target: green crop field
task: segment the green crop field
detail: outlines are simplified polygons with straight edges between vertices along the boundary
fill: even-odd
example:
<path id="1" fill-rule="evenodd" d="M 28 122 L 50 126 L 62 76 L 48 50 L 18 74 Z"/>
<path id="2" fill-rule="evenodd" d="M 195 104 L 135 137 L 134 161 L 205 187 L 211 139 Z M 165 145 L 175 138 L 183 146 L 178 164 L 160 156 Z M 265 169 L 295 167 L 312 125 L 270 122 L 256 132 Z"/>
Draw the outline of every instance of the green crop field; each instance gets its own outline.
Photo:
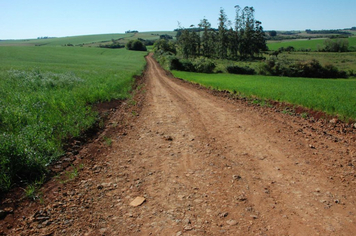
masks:
<path id="1" fill-rule="evenodd" d="M 45 166 L 63 154 L 62 141 L 67 138 L 77 136 L 83 131 L 92 126 L 97 119 L 97 114 L 92 110 L 91 105 L 101 101 L 108 101 L 112 99 L 124 99 L 128 97 L 133 81 L 133 76 L 141 73 L 145 65 L 144 52 L 129 51 L 125 49 L 106 49 L 83 47 L 21 47 L 0 47 L 0 137 L 0 192 L 10 188 L 13 181 L 17 179 L 36 178 L 45 170 Z"/>
<path id="2" fill-rule="evenodd" d="M 137 33 L 117 34 L 109 34 L 93 35 L 77 36 L 63 37 L 43 39 L 37 39 L 15 40 L 0 40 L 0 46 L 61 46 L 69 44 L 76 45 L 97 45 L 101 43 L 109 42 L 113 39 L 117 40 L 120 39 L 124 42 L 123 43 L 127 42 L 128 40 L 140 38 L 147 40 L 152 40 L 159 39 L 159 35 L 167 34 L 172 36 L 176 36 L 176 32 L 172 31 L 159 31 L 155 32 L 141 32 Z"/>
<path id="3" fill-rule="evenodd" d="M 267 43 L 269 50 L 277 50 L 282 47 L 287 48 L 285 47 L 292 46 L 297 50 L 308 49 L 315 51 L 318 49 L 318 44 L 321 48 L 324 44 L 325 39 L 310 39 L 312 40 L 302 39 L 304 40 L 300 40 L 280 41 L 275 41 Z M 356 37 L 352 37 L 348 38 L 349 42 L 349 47 L 356 47 Z"/>
<path id="4" fill-rule="evenodd" d="M 318 49 L 318 45 L 323 46 L 325 39 L 313 39 L 309 40 L 305 39 L 301 39 L 299 40 L 281 41 L 268 43 L 267 45 L 270 51 L 271 50 L 277 50 L 282 47 L 285 47 L 292 46 L 297 50 L 306 49 L 310 49 L 313 51 L 317 50 Z"/>
<path id="5" fill-rule="evenodd" d="M 300 105 L 304 107 L 326 112 L 331 115 L 337 115 L 342 119 L 356 119 L 356 79 L 322 79 L 300 78 L 295 78 L 268 76 L 217 74 L 203 74 L 177 71 L 173 71 L 174 76 L 215 89 L 222 90 L 235 91 L 245 97 L 254 97 L 265 100 L 271 100 L 290 103 L 296 105 Z"/>

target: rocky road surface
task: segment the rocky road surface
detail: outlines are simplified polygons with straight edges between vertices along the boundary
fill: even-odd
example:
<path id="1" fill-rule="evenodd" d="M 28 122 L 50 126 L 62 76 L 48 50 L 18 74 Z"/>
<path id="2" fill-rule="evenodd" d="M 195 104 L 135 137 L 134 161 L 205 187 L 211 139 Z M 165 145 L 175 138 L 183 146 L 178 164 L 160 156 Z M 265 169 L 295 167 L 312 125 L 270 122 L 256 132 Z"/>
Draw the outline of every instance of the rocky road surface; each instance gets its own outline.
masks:
<path id="1" fill-rule="evenodd" d="M 112 115 L 103 133 L 90 143 L 83 145 L 79 152 L 72 155 L 73 165 L 45 184 L 41 190 L 42 203 L 25 200 L 18 202 L 12 199 L 4 199 L 2 204 L 8 206 L 8 213 L 1 221 L 2 233 L 9 235 L 356 235 L 356 129 L 335 120 L 325 121 L 315 121 L 277 112 L 273 108 L 259 107 L 225 96 L 217 96 L 207 90 L 171 77 L 148 55 L 144 84 L 133 99 Z M 77 171 L 78 175 L 70 176 Z"/>

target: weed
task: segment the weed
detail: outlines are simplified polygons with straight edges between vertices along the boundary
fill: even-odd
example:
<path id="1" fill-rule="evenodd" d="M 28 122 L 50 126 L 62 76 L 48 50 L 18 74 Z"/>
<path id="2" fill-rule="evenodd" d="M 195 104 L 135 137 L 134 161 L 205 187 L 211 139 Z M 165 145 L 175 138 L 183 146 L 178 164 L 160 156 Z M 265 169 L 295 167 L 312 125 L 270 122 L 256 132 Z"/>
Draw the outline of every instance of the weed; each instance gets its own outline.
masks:
<path id="1" fill-rule="evenodd" d="M 105 137 L 103 138 L 105 143 L 107 146 L 111 146 L 112 144 L 112 139 L 108 137 Z"/>
<path id="2" fill-rule="evenodd" d="M 81 163 L 78 167 L 78 168 L 73 165 L 71 165 L 72 169 L 71 171 L 66 171 L 64 174 L 65 178 L 63 179 L 58 180 L 63 184 L 73 180 L 79 175 L 79 170 L 83 169 L 84 165 L 82 164 Z M 58 178 L 60 178 L 59 176 Z"/>
<path id="3" fill-rule="evenodd" d="M 300 116 L 304 119 L 306 119 L 308 117 L 308 113 L 304 112 L 303 114 L 302 112 Z"/>
<path id="4" fill-rule="evenodd" d="M 135 106 L 137 103 L 135 100 L 131 99 L 128 101 L 128 104 L 131 106 Z"/>
<path id="5" fill-rule="evenodd" d="M 42 203 L 43 203 L 42 192 L 41 193 L 40 188 L 43 184 L 45 179 L 45 176 L 43 176 L 43 177 L 33 183 L 28 185 L 24 190 L 25 194 L 26 197 L 34 201 L 37 200 L 38 200 Z"/>

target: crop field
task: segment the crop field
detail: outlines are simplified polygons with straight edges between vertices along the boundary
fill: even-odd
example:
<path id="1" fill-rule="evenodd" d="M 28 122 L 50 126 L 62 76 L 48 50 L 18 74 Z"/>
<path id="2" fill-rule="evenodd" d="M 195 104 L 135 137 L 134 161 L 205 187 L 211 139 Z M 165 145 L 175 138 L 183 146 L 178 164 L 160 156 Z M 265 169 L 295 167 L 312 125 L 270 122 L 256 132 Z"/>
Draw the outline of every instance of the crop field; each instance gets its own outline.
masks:
<path id="1" fill-rule="evenodd" d="M 108 49 L 77 47 L 0 47 L 0 56 L 1 60 L 0 69 L 0 186 L 0 192 L 10 188 L 13 181 L 24 177 L 37 178 L 44 170 L 46 165 L 64 153 L 62 147 L 64 139 L 77 136 L 84 130 L 93 125 L 97 120 L 97 114 L 92 110 L 91 105 L 101 101 L 109 101 L 113 99 L 123 99 L 128 97 L 133 81 L 133 76 L 141 73 L 145 65 L 144 52 L 129 51 L 125 49 L 112 50 Z"/>
<path id="2" fill-rule="evenodd" d="M 353 71 L 354 74 L 356 71 L 356 52 L 345 52 L 341 53 L 325 52 L 294 52 L 290 53 L 284 52 L 280 54 L 279 53 L 278 59 L 282 61 L 287 61 L 291 62 L 300 61 L 310 61 L 314 59 L 318 60 L 322 65 L 328 64 L 332 64 L 336 66 L 339 70 L 343 70 L 347 72 Z"/>
<path id="3" fill-rule="evenodd" d="M 244 97 L 250 97 L 265 100 L 271 100 L 290 103 L 290 104 L 299 105 L 316 110 L 323 111 L 331 115 L 337 115 L 342 119 L 356 119 L 356 79 L 322 79 L 300 78 L 295 78 L 268 76 L 244 75 L 218 74 L 202 74 L 189 72 L 173 71 L 174 76 L 180 78 L 208 87 L 219 90 L 226 90 L 237 93 Z"/>
<path id="4" fill-rule="evenodd" d="M 300 40 L 280 41 L 275 41 L 267 43 L 269 50 L 277 50 L 282 47 L 287 48 L 285 47 L 292 46 L 297 50 L 309 49 L 313 51 L 315 51 L 318 49 L 318 45 L 323 47 L 325 39 L 313 39 L 309 40 L 304 39 Z M 348 38 L 349 42 L 349 47 L 356 47 L 356 37 L 352 37 Z"/>
<path id="5" fill-rule="evenodd" d="M 107 34 L 93 35 L 77 36 L 63 37 L 43 39 L 38 39 L 16 40 L 0 40 L 0 46 L 61 46 L 69 44 L 76 45 L 80 45 L 89 46 L 93 45 L 96 46 L 100 44 L 100 43 L 111 42 L 112 39 L 118 40 L 119 38 L 125 44 L 129 40 L 140 38 L 147 40 L 159 39 L 159 35 L 166 34 L 173 36 L 175 36 L 177 32 L 169 31 L 158 31 L 156 32 L 141 32 L 137 33 L 117 34 Z"/>

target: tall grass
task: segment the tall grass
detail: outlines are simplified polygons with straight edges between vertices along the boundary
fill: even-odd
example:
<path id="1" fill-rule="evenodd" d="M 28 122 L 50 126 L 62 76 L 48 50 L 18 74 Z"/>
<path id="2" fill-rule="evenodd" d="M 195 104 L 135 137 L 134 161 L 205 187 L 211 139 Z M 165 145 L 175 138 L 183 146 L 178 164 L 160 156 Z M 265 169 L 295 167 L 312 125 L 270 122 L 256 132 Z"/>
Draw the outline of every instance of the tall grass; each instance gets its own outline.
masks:
<path id="1" fill-rule="evenodd" d="M 0 47 L 0 57 L 3 59 L 0 68 L 0 192 L 10 188 L 15 179 L 36 179 L 44 172 L 48 164 L 63 154 L 62 148 L 64 139 L 77 136 L 83 131 L 91 126 L 97 119 L 97 115 L 92 109 L 90 105 L 102 101 L 108 101 L 112 99 L 123 99 L 129 96 L 134 75 L 141 73 L 145 65 L 144 53 L 130 51 L 123 49 L 117 50 L 90 48 L 25 47 Z"/>
<path id="2" fill-rule="evenodd" d="M 177 71 L 173 71 L 174 76 L 209 87 L 214 89 L 234 91 L 246 97 L 257 97 L 261 99 L 271 100 L 290 103 L 325 112 L 331 115 L 337 115 L 344 119 L 356 119 L 356 79 L 322 79 L 300 78 L 294 78 L 269 76 L 218 74 L 203 74 Z"/>

